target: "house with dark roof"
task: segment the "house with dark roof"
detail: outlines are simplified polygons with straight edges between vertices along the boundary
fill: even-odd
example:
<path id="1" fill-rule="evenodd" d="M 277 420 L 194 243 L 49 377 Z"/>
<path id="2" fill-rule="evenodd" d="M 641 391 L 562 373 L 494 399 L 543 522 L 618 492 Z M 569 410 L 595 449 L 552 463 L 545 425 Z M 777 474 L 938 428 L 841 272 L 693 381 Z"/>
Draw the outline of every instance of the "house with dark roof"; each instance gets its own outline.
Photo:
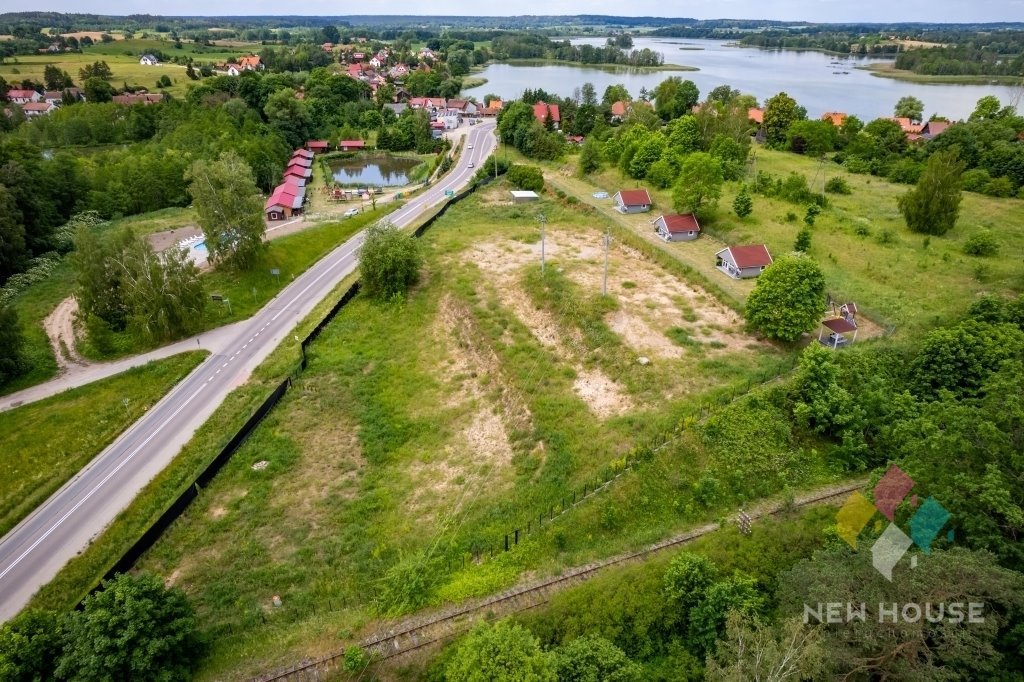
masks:
<path id="1" fill-rule="evenodd" d="M 151 54 L 145 54 L 141 56 L 139 61 L 140 65 L 151 66 L 156 66 L 160 64 L 159 59 L 155 56 Z"/>
<path id="2" fill-rule="evenodd" d="M 541 101 L 533 104 L 533 109 L 535 117 L 540 123 L 545 124 L 550 116 L 554 129 L 558 130 L 560 127 L 560 112 L 558 104 L 549 104 Z"/>
<path id="3" fill-rule="evenodd" d="M 731 246 L 716 253 L 716 267 L 726 274 L 736 279 L 750 278 L 759 276 L 773 261 L 766 246 L 762 244 L 751 245 Z"/>
<path id="4" fill-rule="evenodd" d="M 853 343 L 856 339 L 858 328 L 854 319 L 842 318 L 827 319 L 822 322 L 818 339 L 819 343 L 827 347 L 834 349 Z"/>
<path id="5" fill-rule="evenodd" d="M 662 215 L 653 221 L 657 234 L 666 241 L 691 241 L 697 239 L 700 233 L 700 228 L 697 218 L 693 213 L 687 214 L 676 214 Z"/>
<path id="6" fill-rule="evenodd" d="M 639 213 L 649 211 L 652 206 L 652 201 L 648 192 L 646 189 L 637 189 L 633 190 L 622 190 L 616 193 L 613 197 L 617 208 L 621 213 Z"/>

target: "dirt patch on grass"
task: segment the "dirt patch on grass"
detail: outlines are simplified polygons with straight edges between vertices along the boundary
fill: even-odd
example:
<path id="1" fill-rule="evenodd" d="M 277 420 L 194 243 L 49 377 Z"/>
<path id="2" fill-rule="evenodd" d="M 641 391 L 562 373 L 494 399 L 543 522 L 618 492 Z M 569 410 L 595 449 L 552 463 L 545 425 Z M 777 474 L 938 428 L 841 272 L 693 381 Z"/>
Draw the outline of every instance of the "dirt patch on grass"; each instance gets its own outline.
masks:
<path id="1" fill-rule="evenodd" d="M 76 348 L 77 336 L 75 321 L 78 311 L 78 303 L 74 297 L 67 297 L 43 320 L 43 325 L 56 359 L 60 373 L 73 369 L 79 369 L 88 365 L 92 364 L 79 355 Z"/>
<path id="2" fill-rule="evenodd" d="M 619 384 L 598 369 L 584 370 L 582 363 L 586 359 L 587 351 L 579 330 L 562 326 L 550 312 L 535 305 L 518 282 L 523 268 L 540 258 L 540 243 L 529 244 L 511 240 L 479 243 L 464 254 L 465 260 L 476 265 L 494 286 L 500 303 L 517 317 L 544 347 L 571 365 L 579 378 L 574 384 L 575 391 L 597 417 L 604 418 L 622 413 L 632 408 L 633 403 Z M 549 237 L 545 246 L 545 255 L 558 261 L 558 268 L 580 259 L 592 260 L 600 256 L 601 251 L 591 245 L 574 240 L 572 235 L 560 233 Z"/>

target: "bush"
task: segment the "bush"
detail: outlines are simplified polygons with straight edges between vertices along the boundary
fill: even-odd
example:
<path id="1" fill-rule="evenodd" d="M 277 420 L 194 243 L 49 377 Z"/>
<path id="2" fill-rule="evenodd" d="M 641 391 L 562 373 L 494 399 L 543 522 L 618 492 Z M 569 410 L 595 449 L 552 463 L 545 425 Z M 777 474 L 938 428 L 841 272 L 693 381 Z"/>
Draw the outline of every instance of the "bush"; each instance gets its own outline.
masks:
<path id="1" fill-rule="evenodd" d="M 382 226 L 376 224 L 367 229 L 366 238 L 360 249 L 359 267 L 362 286 L 367 295 L 378 298 L 387 299 L 404 294 L 407 289 L 418 281 L 422 259 L 420 242 L 410 234 L 399 230 L 392 225 Z"/>
<path id="2" fill-rule="evenodd" d="M 825 280 L 819 265 L 807 256 L 797 255 L 779 258 L 762 273 L 748 298 L 745 310 L 746 318 L 751 327 L 770 338 L 788 342 L 794 341 L 818 323 L 825 308 Z"/>
<path id="3" fill-rule="evenodd" d="M 553 682 L 557 679 L 555 657 L 541 650 L 539 642 L 530 631 L 519 625 L 514 625 L 505 620 L 493 625 L 480 624 L 458 644 L 445 669 L 445 679 L 449 682 L 473 682 L 485 680 L 519 680 L 535 682 Z"/>
<path id="4" fill-rule="evenodd" d="M 844 178 L 837 176 L 828 179 L 825 185 L 825 191 L 828 193 L 846 195 L 851 194 L 851 190 L 848 184 Z"/>
<path id="5" fill-rule="evenodd" d="M 872 167 L 870 161 L 854 155 L 852 155 L 847 157 L 843 163 L 844 166 L 849 172 L 857 174 L 870 174 Z"/>
<path id="6" fill-rule="evenodd" d="M 919 180 L 924 168 L 923 164 L 909 159 L 902 159 L 890 166 L 886 175 L 889 180 L 893 182 L 905 184 L 915 184 Z"/>
<path id="7" fill-rule="evenodd" d="M 858 224 L 854 229 L 855 234 L 860 237 L 866 237 L 870 236 L 871 232 L 870 227 L 866 226 L 868 225 Z"/>
<path id="8" fill-rule="evenodd" d="M 985 170 L 980 168 L 976 168 L 964 172 L 961 177 L 962 188 L 967 191 L 981 193 L 986 187 L 991 179 L 989 173 Z"/>
<path id="9" fill-rule="evenodd" d="M 989 196 L 1001 198 L 1008 198 L 1014 196 L 1014 188 L 1013 183 L 1008 177 L 1005 176 L 991 180 L 985 187 L 983 193 Z"/>
<path id="10" fill-rule="evenodd" d="M 515 187 L 522 190 L 526 190 L 538 192 L 542 191 L 544 187 L 544 181 L 542 173 L 539 167 L 515 164 L 509 167 L 507 174 L 508 181 Z"/>
<path id="11" fill-rule="evenodd" d="M 987 257 L 996 255 L 999 250 L 999 243 L 994 233 L 988 230 L 984 230 L 974 234 L 964 244 L 964 252 L 968 255 L 982 257 Z"/>

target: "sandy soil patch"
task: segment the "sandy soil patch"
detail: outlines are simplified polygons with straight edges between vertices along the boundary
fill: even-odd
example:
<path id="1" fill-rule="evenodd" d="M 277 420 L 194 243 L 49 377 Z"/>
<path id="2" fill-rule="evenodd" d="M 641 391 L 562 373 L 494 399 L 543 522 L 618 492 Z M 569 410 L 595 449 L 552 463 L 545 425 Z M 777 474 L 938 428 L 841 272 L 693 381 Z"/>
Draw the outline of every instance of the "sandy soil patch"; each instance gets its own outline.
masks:
<path id="1" fill-rule="evenodd" d="M 574 385 L 575 391 L 597 417 L 605 418 L 632 410 L 633 402 L 617 383 L 598 369 L 584 370 L 582 364 L 588 352 L 577 329 L 564 329 L 548 310 L 536 307 L 518 283 L 522 268 L 540 258 L 540 243 L 527 244 L 510 240 L 499 242 L 484 242 L 465 252 L 464 259 L 478 266 L 495 286 L 500 303 L 514 314 L 543 346 L 571 364 L 579 378 Z M 579 260 L 592 261 L 602 255 L 599 248 L 574 240 L 572 235 L 553 234 L 548 237 L 545 247 L 545 257 L 559 258 L 559 263 L 565 264 Z"/>
<path id="2" fill-rule="evenodd" d="M 202 230 L 197 225 L 189 224 L 176 229 L 168 230 L 151 234 L 146 237 L 148 242 L 155 252 L 161 252 L 177 244 L 181 241 L 202 234 Z"/>
<path id="3" fill-rule="evenodd" d="M 75 321 L 78 311 L 78 303 L 74 297 L 67 297 L 42 322 L 61 373 L 71 369 L 77 369 L 92 364 L 79 355 L 76 348 L 78 337 L 75 327 Z"/>

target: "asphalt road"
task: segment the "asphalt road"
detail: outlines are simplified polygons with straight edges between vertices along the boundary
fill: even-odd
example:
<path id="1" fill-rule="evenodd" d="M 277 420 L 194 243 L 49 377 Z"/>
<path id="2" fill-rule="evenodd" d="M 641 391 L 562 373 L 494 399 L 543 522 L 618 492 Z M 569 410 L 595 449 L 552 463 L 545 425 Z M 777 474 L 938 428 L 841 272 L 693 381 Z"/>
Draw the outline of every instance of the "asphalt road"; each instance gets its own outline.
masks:
<path id="1" fill-rule="evenodd" d="M 323 258 L 278 294 L 271 302 L 246 322 L 233 325 L 237 330 L 233 340 L 201 365 L 64 486 L 0 540 L 0 622 L 14 617 L 40 587 L 49 582 L 69 560 L 86 548 L 132 500 L 144 486 L 166 467 L 231 391 L 244 383 L 250 374 L 330 291 L 357 267 L 357 252 L 365 234 L 361 232 Z M 479 166 L 496 146 L 493 121 L 470 127 L 466 135 L 467 146 L 455 168 L 445 177 L 387 218 L 394 225 L 405 228 L 426 210 L 445 201 L 445 191 L 463 188 Z"/>

